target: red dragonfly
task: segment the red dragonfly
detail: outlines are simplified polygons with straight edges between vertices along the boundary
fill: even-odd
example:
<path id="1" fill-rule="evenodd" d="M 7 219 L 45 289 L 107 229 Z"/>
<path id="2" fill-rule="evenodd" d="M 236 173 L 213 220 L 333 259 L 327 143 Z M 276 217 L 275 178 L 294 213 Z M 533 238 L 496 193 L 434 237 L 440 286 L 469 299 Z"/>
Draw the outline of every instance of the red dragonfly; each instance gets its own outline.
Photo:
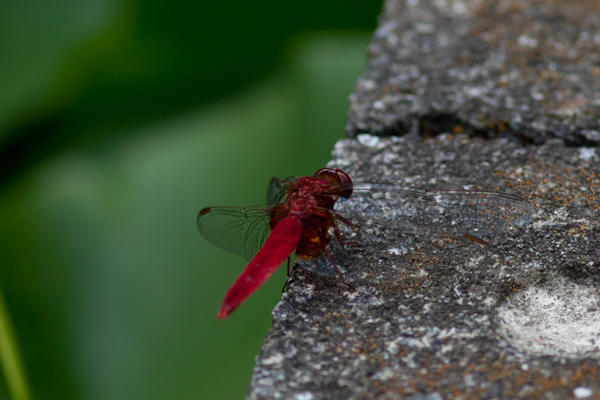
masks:
<path id="1" fill-rule="evenodd" d="M 432 190 L 385 183 L 364 183 L 354 184 L 348 174 L 338 169 L 324 168 L 317 171 L 313 177 L 291 177 L 284 180 L 273 178 L 270 183 L 267 198 L 268 204 L 248 207 L 211 207 L 202 209 L 198 214 L 197 225 L 200 232 L 208 241 L 230 252 L 244 256 L 251 261 L 227 293 L 217 315 L 218 319 L 225 319 L 244 301 L 249 297 L 288 259 L 295 250 L 297 259 L 306 261 L 325 254 L 342 282 L 346 283 L 327 248 L 333 233 L 342 245 L 346 245 L 340 232 L 340 226 L 359 228 L 377 227 L 411 235 L 425 235 L 428 239 L 443 238 L 456 238 L 485 245 L 489 244 L 480 236 L 504 231 L 511 224 L 520 226 L 530 222 L 533 207 L 520 196 L 500 192 L 476 190 Z M 342 211 L 340 203 L 352 197 L 360 211 Z"/>

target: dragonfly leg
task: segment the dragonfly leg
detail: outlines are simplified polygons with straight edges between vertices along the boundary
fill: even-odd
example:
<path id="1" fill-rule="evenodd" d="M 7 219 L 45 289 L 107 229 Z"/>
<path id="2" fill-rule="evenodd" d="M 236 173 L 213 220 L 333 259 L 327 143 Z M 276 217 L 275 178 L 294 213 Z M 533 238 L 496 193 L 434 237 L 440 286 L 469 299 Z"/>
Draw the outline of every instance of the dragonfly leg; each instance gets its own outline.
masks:
<path id="1" fill-rule="evenodd" d="M 285 292 L 287 287 L 288 287 L 288 280 L 290 277 L 290 262 L 291 256 L 287 258 L 287 273 L 286 278 L 284 284 L 282 288 L 282 293 L 284 293 Z"/>
<path id="2" fill-rule="evenodd" d="M 327 250 L 325 248 L 324 251 L 327 256 L 329 260 L 333 266 L 337 274 L 343 283 L 350 287 L 350 288 L 354 289 L 354 287 L 352 285 L 345 281 L 345 280 L 342 274 L 337 267 L 334 261 Z"/>
<path id="3" fill-rule="evenodd" d="M 462 238 L 468 241 L 474 242 L 492 250 L 493 252 L 503 260 L 506 261 L 506 258 L 500 249 L 497 248 L 486 241 L 482 239 L 472 235 L 466 234 L 464 234 Z"/>
<path id="4" fill-rule="evenodd" d="M 490 246 L 490 244 L 484 240 L 478 237 L 468 234 L 463 234 L 463 239 L 477 243 L 484 246 Z"/>
<path id="5" fill-rule="evenodd" d="M 353 226 L 357 226 L 351 222 L 346 218 L 340 215 L 336 215 L 336 218 L 340 221 L 348 226 L 355 227 Z"/>
<path id="6" fill-rule="evenodd" d="M 333 226 L 335 235 L 340 244 L 344 246 L 347 245 L 356 245 L 359 243 L 355 241 L 351 242 L 344 242 L 342 238 L 341 233 L 337 225 L 335 223 Z"/>

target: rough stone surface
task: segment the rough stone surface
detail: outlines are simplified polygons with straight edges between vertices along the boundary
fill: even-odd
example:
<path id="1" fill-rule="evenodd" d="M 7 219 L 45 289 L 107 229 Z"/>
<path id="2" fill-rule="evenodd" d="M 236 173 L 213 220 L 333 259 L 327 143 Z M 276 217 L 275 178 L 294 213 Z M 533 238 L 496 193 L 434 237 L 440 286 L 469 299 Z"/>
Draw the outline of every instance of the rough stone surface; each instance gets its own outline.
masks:
<path id="1" fill-rule="evenodd" d="M 445 132 L 465 132 L 487 137 L 513 135 L 529 142 L 540 143 L 552 138 L 561 138 L 568 144 L 592 146 L 600 142 L 600 2 L 595 0 L 565 1 L 551 0 L 387 0 L 371 45 L 369 65 L 352 96 L 346 129 L 350 137 L 362 132 L 379 135 L 402 134 L 412 131 L 433 135 Z"/>
<path id="2" fill-rule="evenodd" d="M 600 308 L 600 248 L 597 193 L 600 183 L 600 171 L 596 149 L 567 147 L 557 139 L 540 146 L 523 146 L 505 139 L 485 140 L 446 134 L 429 140 L 414 136 L 382 138 L 366 135 L 338 142 L 330 166 L 343 168 L 357 181 L 374 179 L 417 186 L 499 190 L 522 195 L 536 207 L 530 225 L 509 227 L 504 233 L 485 238 L 493 245 L 467 244 L 445 248 L 433 245 L 424 239 L 407 243 L 406 239 L 370 233 L 376 239 L 361 245 L 332 246 L 332 255 L 342 270 L 350 265 L 360 269 L 367 278 L 350 288 L 335 278 L 326 278 L 297 267 L 292 275 L 289 289 L 273 312 L 273 326 L 258 357 L 248 399 L 362 399 L 537 398 L 560 399 L 579 397 L 600 398 L 600 338 L 598 329 Z M 340 206 L 346 210 L 360 210 L 361 203 L 351 199 Z M 368 279 L 385 272 L 385 279 Z"/>
<path id="3" fill-rule="evenodd" d="M 350 138 L 337 143 L 330 166 L 344 169 L 357 182 L 377 181 L 426 188 L 494 190 L 521 195 L 533 206 L 521 223 L 509 215 L 510 200 L 485 203 L 475 215 L 481 223 L 472 225 L 471 233 L 489 243 L 427 229 L 411 231 L 397 221 L 399 204 L 392 197 L 354 198 L 337 206 L 341 211 L 362 213 L 366 219 L 349 219 L 358 225 L 378 217 L 381 222 L 359 228 L 342 227 L 343 247 L 334 239 L 328 249 L 351 286 L 345 285 L 333 273 L 326 257 L 300 263 L 290 277 L 289 289 L 273 312 L 273 325 L 258 357 L 247 399 L 413 399 L 553 399 L 600 398 L 600 206 L 597 193 L 600 185 L 599 121 L 600 93 L 600 3 L 595 1 L 387 0 L 370 49 L 370 63 L 352 95 L 347 127 Z M 450 219 L 456 221 L 456 232 L 469 231 L 472 215 L 459 209 L 450 210 Z"/>

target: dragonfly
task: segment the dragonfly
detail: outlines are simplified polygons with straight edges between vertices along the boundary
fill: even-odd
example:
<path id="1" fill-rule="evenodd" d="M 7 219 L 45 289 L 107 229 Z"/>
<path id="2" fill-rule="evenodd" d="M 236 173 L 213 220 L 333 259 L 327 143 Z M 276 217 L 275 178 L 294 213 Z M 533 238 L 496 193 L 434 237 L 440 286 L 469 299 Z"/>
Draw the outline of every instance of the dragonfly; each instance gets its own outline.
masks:
<path id="1" fill-rule="evenodd" d="M 456 239 L 487 246 L 484 236 L 503 232 L 510 226 L 522 226 L 530 222 L 533 208 L 529 202 L 518 195 L 496 191 L 478 190 L 437 190 L 380 182 L 368 182 L 354 183 L 346 172 L 335 168 L 321 168 L 311 177 L 290 177 L 286 179 L 272 178 L 267 193 L 267 204 L 247 207 L 208 207 L 201 210 L 197 218 L 197 228 L 206 240 L 230 252 L 243 256 L 250 262 L 228 291 L 217 314 L 218 319 L 225 319 L 267 281 L 285 261 L 289 261 L 293 251 L 301 264 L 325 255 L 341 281 L 349 286 L 330 253 L 328 247 L 333 237 L 343 246 L 354 243 L 343 238 L 341 227 L 350 227 L 358 230 L 376 228 L 408 235 L 422 236 L 429 240 L 442 239 Z M 344 210 L 344 205 L 350 199 L 354 206 Z"/>

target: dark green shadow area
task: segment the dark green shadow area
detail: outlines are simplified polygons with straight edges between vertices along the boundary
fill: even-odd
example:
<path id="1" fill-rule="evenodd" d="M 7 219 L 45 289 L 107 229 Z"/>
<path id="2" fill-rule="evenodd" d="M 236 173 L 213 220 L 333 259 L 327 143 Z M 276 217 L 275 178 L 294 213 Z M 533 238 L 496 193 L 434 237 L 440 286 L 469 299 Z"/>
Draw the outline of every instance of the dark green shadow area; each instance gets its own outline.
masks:
<path id="1" fill-rule="evenodd" d="M 155 123 L 216 103 L 282 71 L 282 52 L 298 34 L 311 31 L 332 32 L 348 30 L 373 31 L 381 2 L 332 0 L 325 2 L 314 0 L 283 2 L 277 0 L 213 2 L 184 0 L 85 0 L 32 0 L 26 3 L 11 1 L 0 2 L 0 162 L 0 190 L 7 180 L 14 181 L 33 164 L 56 153 L 93 143 L 102 144 L 120 140 L 141 125 Z"/>
<path id="2" fill-rule="evenodd" d="M 195 215 L 202 207 L 214 205 L 243 206 L 264 203 L 268 181 L 273 176 L 310 175 L 327 163 L 335 141 L 342 137 L 348 96 L 364 66 L 369 35 L 335 32 L 298 35 L 289 45 L 288 56 L 282 71 L 263 77 L 240 92 L 194 107 L 188 106 L 186 112 L 140 123 L 96 127 L 101 138 L 105 129 L 114 140 L 82 142 L 44 155 L 22 172 L 0 201 L 0 281 L 15 323 L 36 399 L 241 399 L 246 392 L 255 359 L 271 321 L 270 312 L 279 299 L 285 275 L 285 267 L 225 322 L 216 320 L 216 312 L 225 293 L 247 262 L 206 243 L 195 229 Z"/>
<path id="3" fill-rule="evenodd" d="M 306 0 L 302 2 L 260 1 L 201 2 L 186 0 L 33 0 L 0 2 L 0 274 L 0 283 L 16 330 L 35 399 L 240 399 L 246 392 L 255 358 L 270 324 L 270 312 L 280 297 L 285 274 L 283 269 L 226 321 L 216 321 L 216 312 L 225 293 L 247 262 L 206 243 L 195 229 L 195 217 L 200 208 L 213 205 L 249 205 L 263 203 L 271 176 L 310 175 L 326 164 L 335 141 L 342 137 L 348 97 L 365 65 L 367 43 L 382 3 Z M 0 381 L 0 398 L 8 398 L 5 376 Z"/>

